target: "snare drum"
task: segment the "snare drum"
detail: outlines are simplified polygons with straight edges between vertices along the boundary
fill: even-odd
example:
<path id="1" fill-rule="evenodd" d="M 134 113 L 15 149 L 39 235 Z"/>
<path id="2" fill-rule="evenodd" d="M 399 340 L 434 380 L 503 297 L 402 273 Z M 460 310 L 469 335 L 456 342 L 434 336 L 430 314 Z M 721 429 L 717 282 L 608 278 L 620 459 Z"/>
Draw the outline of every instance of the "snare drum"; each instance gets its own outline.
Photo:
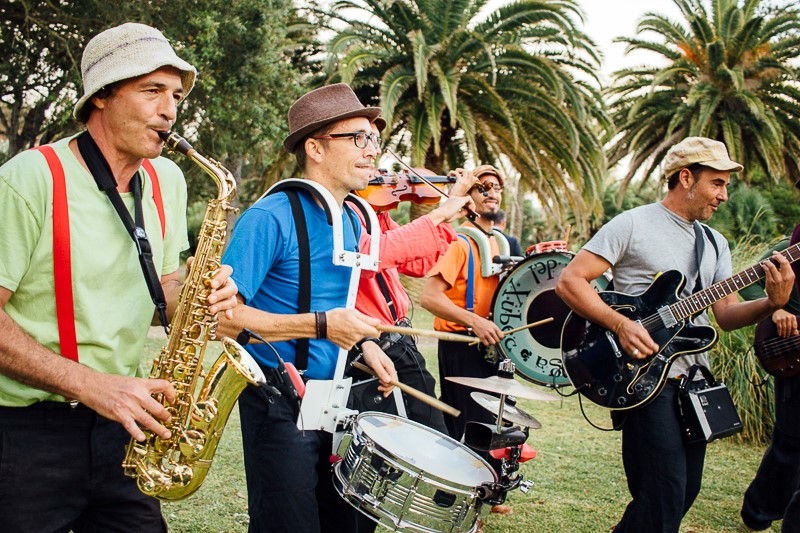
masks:
<path id="1" fill-rule="evenodd" d="M 555 293 L 555 287 L 560 273 L 574 257 L 574 253 L 563 251 L 551 251 L 530 256 L 516 265 L 500 283 L 495 291 L 491 307 L 493 320 L 500 329 L 506 331 L 550 317 L 555 318 L 552 322 L 506 336 L 500 343 L 506 355 L 516 366 L 517 374 L 537 384 L 553 387 L 566 386 L 570 382 L 563 368 L 560 347 L 561 331 L 570 309 Z M 604 276 L 595 280 L 591 284 L 597 292 L 605 290 L 609 282 Z"/>
<path id="2" fill-rule="evenodd" d="M 459 442 L 432 429 L 410 420 L 379 412 L 366 412 L 359 415 L 339 446 L 338 453 L 343 459 L 335 465 L 334 485 L 345 500 L 374 520 L 393 531 L 403 530 L 427 532 L 473 532 L 483 508 L 478 489 L 482 484 L 498 482 L 498 476 L 485 460 Z"/>

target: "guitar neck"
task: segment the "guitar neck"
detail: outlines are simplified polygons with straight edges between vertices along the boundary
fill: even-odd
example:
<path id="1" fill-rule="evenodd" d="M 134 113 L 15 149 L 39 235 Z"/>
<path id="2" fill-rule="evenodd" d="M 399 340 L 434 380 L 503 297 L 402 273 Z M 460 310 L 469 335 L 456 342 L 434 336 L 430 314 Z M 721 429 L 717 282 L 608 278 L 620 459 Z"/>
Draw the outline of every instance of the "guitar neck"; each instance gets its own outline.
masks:
<path id="1" fill-rule="evenodd" d="M 700 312 L 727 296 L 740 290 L 756 282 L 765 277 L 765 270 L 761 261 L 751 267 L 724 280 L 718 282 L 671 305 L 670 309 L 676 320 L 683 320 Z M 800 259 L 800 242 L 783 250 L 781 254 L 790 264 Z"/>

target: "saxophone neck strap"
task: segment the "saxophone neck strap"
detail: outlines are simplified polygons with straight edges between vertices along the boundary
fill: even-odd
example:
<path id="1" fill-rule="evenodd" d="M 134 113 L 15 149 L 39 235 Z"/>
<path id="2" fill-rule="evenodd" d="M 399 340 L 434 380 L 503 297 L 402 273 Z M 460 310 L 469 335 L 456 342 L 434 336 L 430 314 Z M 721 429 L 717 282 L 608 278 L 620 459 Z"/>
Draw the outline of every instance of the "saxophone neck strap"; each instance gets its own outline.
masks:
<path id="1" fill-rule="evenodd" d="M 135 245 L 139 261 L 150 296 L 157 309 L 158 315 L 165 332 L 169 333 L 169 326 L 166 314 L 167 305 L 161 282 L 153 261 L 152 249 L 144 227 L 144 221 L 142 203 L 142 181 L 138 171 L 133 176 L 131 180 L 131 188 L 134 198 L 134 217 L 132 218 L 117 189 L 117 183 L 112 174 L 108 163 L 90 134 L 86 131 L 77 138 L 79 150 L 100 190 L 106 193 Z"/>

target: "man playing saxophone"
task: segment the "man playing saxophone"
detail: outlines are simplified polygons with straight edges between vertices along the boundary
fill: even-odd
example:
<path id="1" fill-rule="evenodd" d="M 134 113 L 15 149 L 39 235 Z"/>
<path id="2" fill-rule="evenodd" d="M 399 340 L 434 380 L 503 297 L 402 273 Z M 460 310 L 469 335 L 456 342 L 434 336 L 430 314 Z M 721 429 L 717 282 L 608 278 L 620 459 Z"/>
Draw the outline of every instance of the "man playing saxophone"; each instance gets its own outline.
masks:
<path id="1" fill-rule="evenodd" d="M 188 247 L 186 224 L 186 183 L 178 167 L 160 155 L 163 144 L 157 132 L 169 130 L 176 119 L 177 106 L 193 87 L 196 69 L 178 57 L 165 37 L 153 27 L 129 23 L 104 31 L 89 41 L 82 56 L 83 95 L 74 107 L 74 116 L 86 125 L 86 132 L 18 155 L 0 168 L 0 330 L 0 429 L 2 461 L 0 480 L 0 517 L 4 532 L 70 531 L 166 531 L 158 501 L 138 491 L 135 480 L 124 476 L 121 464 L 129 438 L 144 439 L 140 426 L 168 439 L 168 411 L 152 395 L 176 398 L 170 381 L 142 378 L 139 366 L 144 342 L 154 311 L 138 249 L 151 256 L 150 286 L 160 288 L 164 296 L 155 296 L 164 323 L 174 309 L 181 285 L 178 273 L 179 253 Z M 237 287 L 230 278 L 231 267 L 222 267 L 211 281 L 210 312 L 229 312 L 236 304 Z M 137 231 L 130 234 L 113 204 L 112 195 L 121 201 Z M 97 188 L 104 178 L 111 186 L 103 191 Z"/>

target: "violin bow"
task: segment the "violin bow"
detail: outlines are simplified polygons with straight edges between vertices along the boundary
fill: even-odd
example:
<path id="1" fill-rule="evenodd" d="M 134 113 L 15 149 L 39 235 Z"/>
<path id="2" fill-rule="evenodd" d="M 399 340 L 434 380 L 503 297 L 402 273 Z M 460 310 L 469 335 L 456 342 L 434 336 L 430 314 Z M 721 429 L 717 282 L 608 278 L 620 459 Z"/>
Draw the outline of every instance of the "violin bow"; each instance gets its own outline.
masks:
<path id="1" fill-rule="evenodd" d="M 386 146 L 383 150 L 390 154 L 392 156 L 404 167 L 415 176 L 420 179 L 426 184 L 432 187 L 441 195 L 446 198 L 450 197 L 447 193 L 440 189 L 429 180 L 415 170 L 398 156 L 395 152 Z M 471 209 L 465 206 L 464 208 L 467 212 L 467 218 L 472 221 L 479 217 L 480 215 Z"/>

